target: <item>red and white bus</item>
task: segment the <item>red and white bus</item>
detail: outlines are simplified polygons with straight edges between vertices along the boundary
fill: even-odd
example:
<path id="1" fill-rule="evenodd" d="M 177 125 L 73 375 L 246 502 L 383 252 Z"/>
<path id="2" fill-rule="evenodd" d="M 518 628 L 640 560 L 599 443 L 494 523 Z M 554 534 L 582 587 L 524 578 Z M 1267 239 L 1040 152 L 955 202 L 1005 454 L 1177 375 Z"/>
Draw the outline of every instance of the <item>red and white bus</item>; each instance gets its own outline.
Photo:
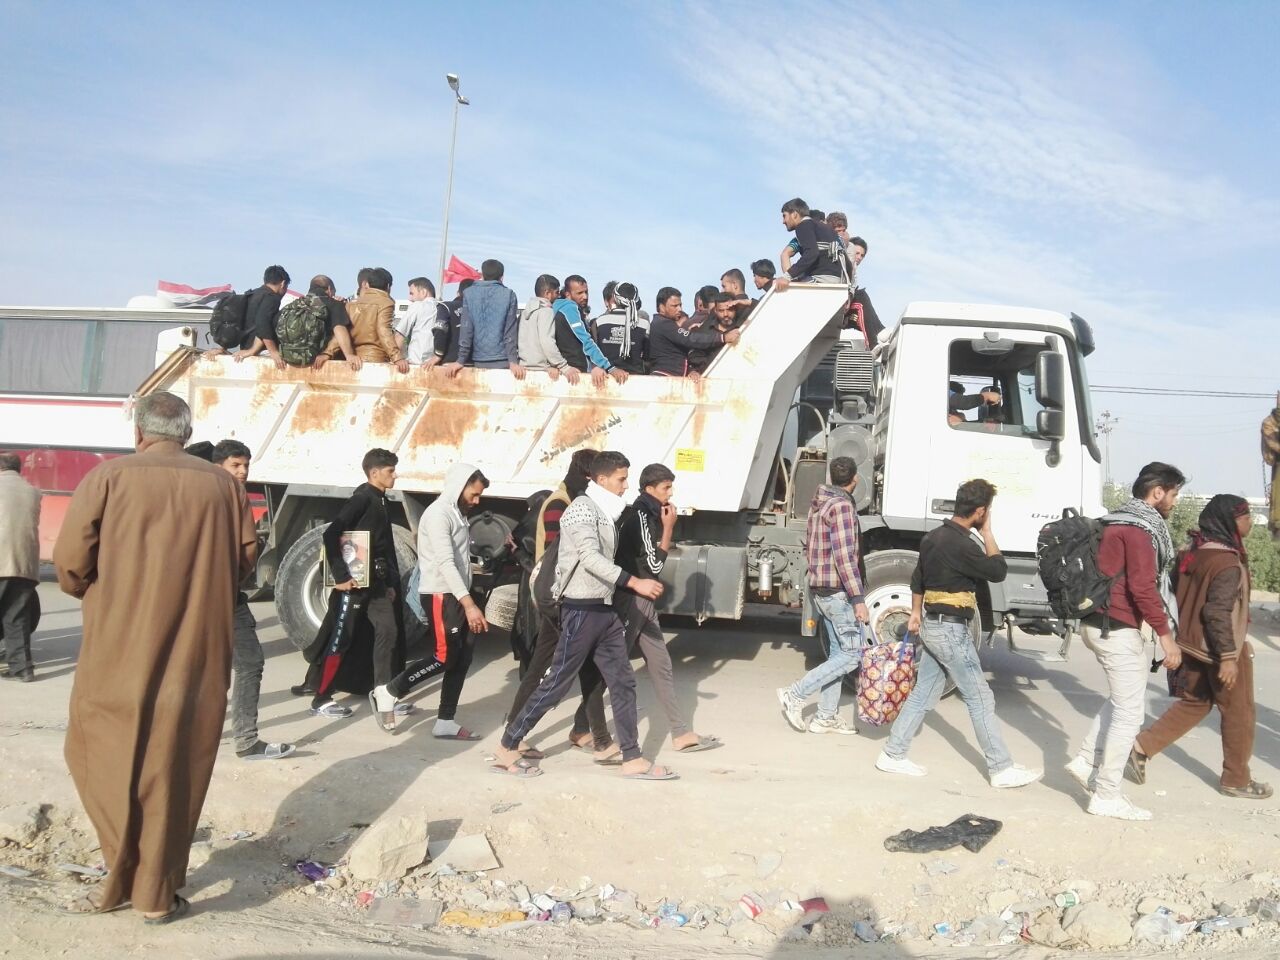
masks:
<path id="1" fill-rule="evenodd" d="M 42 560 L 49 560 L 70 496 L 86 473 L 103 460 L 133 451 L 133 431 L 126 407 L 127 398 L 174 350 L 183 345 L 204 345 L 210 309 L 0 307 L 0 449 L 22 455 L 24 477 L 43 492 L 40 535 Z"/>

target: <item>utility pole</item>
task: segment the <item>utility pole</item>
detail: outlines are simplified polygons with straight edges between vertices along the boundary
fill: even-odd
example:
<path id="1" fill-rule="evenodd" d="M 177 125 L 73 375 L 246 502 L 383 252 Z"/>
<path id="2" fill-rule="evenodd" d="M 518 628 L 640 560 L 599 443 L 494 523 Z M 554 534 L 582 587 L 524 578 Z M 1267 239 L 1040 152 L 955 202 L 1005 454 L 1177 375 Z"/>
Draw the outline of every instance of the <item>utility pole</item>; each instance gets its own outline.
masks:
<path id="1" fill-rule="evenodd" d="M 1110 445 L 1110 437 L 1116 425 L 1120 422 L 1120 418 L 1113 416 L 1109 411 L 1103 410 L 1099 417 L 1095 429 L 1104 436 L 1104 471 L 1105 481 L 1108 485 L 1112 484 Z"/>
<path id="2" fill-rule="evenodd" d="M 459 110 L 461 106 L 469 105 L 469 100 L 460 94 L 458 74 L 446 74 L 446 80 L 455 97 L 446 195 L 443 220 L 439 266 L 439 285 L 436 292 L 443 300 L 444 275 L 447 252 L 447 243 L 453 176 Z"/>

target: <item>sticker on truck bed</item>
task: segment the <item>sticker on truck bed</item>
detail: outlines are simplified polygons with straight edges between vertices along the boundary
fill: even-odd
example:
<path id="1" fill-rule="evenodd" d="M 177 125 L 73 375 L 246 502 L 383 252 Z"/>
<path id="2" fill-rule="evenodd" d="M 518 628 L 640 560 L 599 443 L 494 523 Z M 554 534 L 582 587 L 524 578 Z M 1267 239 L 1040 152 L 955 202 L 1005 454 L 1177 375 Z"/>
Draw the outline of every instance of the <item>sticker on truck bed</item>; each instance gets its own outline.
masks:
<path id="1" fill-rule="evenodd" d="M 676 449 L 675 471 L 704 473 L 705 465 L 705 451 L 700 449 L 685 449 Z"/>

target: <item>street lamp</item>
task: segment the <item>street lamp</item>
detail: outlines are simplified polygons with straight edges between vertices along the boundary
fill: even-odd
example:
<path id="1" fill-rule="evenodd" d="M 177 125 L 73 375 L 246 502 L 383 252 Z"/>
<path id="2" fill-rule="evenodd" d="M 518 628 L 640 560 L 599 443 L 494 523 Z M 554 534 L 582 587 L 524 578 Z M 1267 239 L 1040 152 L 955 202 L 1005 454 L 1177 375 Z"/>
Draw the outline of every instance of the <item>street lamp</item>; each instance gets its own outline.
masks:
<path id="1" fill-rule="evenodd" d="M 459 93 L 459 76 L 451 73 L 446 75 L 448 85 L 455 97 L 449 165 L 442 231 L 439 271 L 439 294 L 443 297 L 445 263 L 447 252 L 448 229 L 451 199 L 459 108 L 471 102 Z"/>

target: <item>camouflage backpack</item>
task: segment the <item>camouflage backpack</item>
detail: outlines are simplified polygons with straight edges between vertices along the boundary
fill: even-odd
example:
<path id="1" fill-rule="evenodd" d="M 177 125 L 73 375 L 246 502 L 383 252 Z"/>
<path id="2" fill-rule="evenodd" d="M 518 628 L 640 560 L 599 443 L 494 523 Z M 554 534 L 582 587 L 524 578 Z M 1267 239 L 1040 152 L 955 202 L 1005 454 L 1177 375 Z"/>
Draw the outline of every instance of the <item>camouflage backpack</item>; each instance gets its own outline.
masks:
<path id="1" fill-rule="evenodd" d="M 317 295 L 309 294 L 291 302 L 282 309 L 277 320 L 277 341 L 280 354 L 287 363 L 293 366 L 310 366 L 326 344 L 328 310 L 325 301 Z"/>

